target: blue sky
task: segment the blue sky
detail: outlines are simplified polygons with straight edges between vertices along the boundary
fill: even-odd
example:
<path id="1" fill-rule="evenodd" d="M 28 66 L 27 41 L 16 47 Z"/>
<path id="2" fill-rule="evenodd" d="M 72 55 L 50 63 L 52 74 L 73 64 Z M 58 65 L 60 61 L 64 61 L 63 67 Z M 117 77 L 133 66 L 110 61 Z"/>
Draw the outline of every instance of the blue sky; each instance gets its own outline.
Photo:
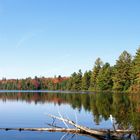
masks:
<path id="1" fill-rule="evenodd" d="M 134 55 L 136 50 L 140 44 L 140 0 L 0 0 L 0 78 L 4 77 L 9 78 L 17 78 L 34 77 L 35 75 L 49 77 L 56 75 L 69 75 L 81 68 L 83 72 L 87 69 L 92 69 L 95 59 L 100 56 L 104 62 L 108 62 L 113 65 L 120 54 L 124 50 L 126 50 Z"/>

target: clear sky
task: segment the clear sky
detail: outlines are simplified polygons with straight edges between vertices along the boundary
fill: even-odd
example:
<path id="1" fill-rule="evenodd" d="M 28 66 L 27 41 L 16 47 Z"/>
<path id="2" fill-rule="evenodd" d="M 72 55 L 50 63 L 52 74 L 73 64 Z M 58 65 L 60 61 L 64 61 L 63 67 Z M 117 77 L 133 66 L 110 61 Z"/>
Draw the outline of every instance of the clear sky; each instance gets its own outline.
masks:
<path id="1" fill-rule="evenodd" d="M 113 65 L 120 54 L 124 50 L 126 50 L 134 55 L 140 43 L 140 0 L 0 0 L 0 78 L 4 77 L 9 78 L 17 78 L 34 77 L 35 75 L 48 77 L 57 75 L 67 76 L 81 68 L 83 72 L 86 70 L 92 69 L 95 59 L 100 56 L 104 62 L 108 62 Z"/>

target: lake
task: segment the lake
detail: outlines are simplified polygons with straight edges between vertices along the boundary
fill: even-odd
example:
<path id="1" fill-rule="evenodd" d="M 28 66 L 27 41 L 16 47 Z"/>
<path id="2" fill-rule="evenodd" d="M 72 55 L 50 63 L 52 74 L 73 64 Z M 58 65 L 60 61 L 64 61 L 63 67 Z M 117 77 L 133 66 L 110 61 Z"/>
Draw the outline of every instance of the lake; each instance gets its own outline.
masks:
<path id="1" fill-rule="evenodd" d="M 50 92 L 52 93 L 46 92 L 33 92 L 35 91 L 29 92 L 25 92 L 16 91 L 18 92 L 11 91 L 13 92 L 5 91 L 7 92 L 0 91 L 0 128 L 24 128 L 49 127 L 48 124 L 49 122 L 50 124 L 54 121 L 46 114 L 50 114 L 58 116 L 61 114 L 64 118 L 68 118 L 81 125 L 93 128 L 100 129 L 114 129 L 113 124 L 114 124 L 116 129 L 133 129 L 137 132 L 140 128 L 140 94 L 105 93 L 96 93 L 91 94 L 77 93 L 60 93 L 54 92 L 56 93 Z M 57 132 L 32 132 L 24 131 L 26 132 L 12 131 L 0 131 L 0 140 L 8 140 L 6 139 L 15 140 L 23 140 L 27 139 L 34 140 L 44 140 L 48 139 L 57 140 L 67 139 L 76 140 L 96 140 L 96 138 L 87 137 L 78 135 L 68 134 Z M 66 127 L 62 122 L 55 121 L 56 126 Z M 139 139 L 138 133 L 136 139 Z"/>

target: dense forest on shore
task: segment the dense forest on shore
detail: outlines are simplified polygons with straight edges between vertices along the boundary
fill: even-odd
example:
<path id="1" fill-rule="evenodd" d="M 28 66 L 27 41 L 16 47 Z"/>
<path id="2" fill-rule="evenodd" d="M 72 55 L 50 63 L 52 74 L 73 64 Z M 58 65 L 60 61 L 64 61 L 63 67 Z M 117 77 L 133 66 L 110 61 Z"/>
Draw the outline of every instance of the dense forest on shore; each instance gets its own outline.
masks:
<path id="1" fill-rule="evenodd" d="M 21 79 L 9 79 L 3 78 L 0 82 L 0 89 L 3 90 L 54 90 L 58 90 L 79 91 L 121 91 L 125 92 L 128 91 L 135 92 L 139 92 L 140 90 L 140 47 L 136 52 L 135 56 L 134 57 L 129 53 L 127 51 L 123 51 L 121 55 L 119 57 L 114 66 L 112 66 L 108 63 L 103 63 L 101 59 L 99 58 L 96 59 L 94 66 L 92 70 L 86 71 L 84 74 L 80 69 L 78 72 L 74 72 L 70 77 L 62 77 L 59 75 L 58 77 L 50 78 L 40 77 Z"/>

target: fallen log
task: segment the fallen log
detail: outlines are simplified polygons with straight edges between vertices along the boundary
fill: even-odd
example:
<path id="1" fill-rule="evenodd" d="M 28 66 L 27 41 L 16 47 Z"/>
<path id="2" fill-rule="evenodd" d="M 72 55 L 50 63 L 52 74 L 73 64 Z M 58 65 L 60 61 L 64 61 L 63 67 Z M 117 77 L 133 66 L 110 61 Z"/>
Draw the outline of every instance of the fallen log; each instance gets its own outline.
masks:
<path id="1" fill-rule="evenodd" d="M 92 135 L 92 134 L 102 136 L 104 136 L 104 132 L 95 130 L 92 129 L 92 131 L 90 128 L 79 125 L 72 121 L 67 119 L 62 118 L 52 115 L 49 114 L 48 116 L 52 118 L 57 119 L 63 122 L 63 121 L 75 127 L 76 128 L 80 129 L 82 133 L 83 132 L 88 133 Z"/>
<path id="2" fill-rule="evenodd" d="M 91 135 L 92 137 L 92 135 L 100 138 L 107 139 L 123 139 L 121 138 L 125 135 L 123 134 L 127 134 L 130 133 L 128 134 L 134 133 L 134 130 L 114 130 L 116 131 L 112 130 L 101 130 L 93 129 L 83 126 L 79 125 L 72 121 L 68 119 L 63 118 L 61 117 L 62 118 L 52 115 L 48 114 L 48 116 L 54 119 L 56 119 L 67 123 L 73 126 L 79 130 L 80 130 L 81 133 Z"/>
<path id="3" fill-rule="evenodd" d="M 73 129 L 69 128 L 0 128 L 0 131 L 36 131 L 43 132 L 47 131 L 48 132 L 62 132 L 71 134 L 75 134 L 83 136 L 87 136 L 92 138 L 96 138 L 96 140 L 102 140 L 100 139 L 99 139 L 93 136 L 87 135 L 89 134 L 84 134 L 80 132 L 80 129 L 76 129 L 72 128 Z"/>
<path id="4" fill-rule="evenodd" d="M 68 128 L 70 129 L 64 128 L 0 128 L 0 130 L 11 131 L 9 130 L 23 131 L 43 131 L 56 132 L 62 132 L 75 133 L 75 132 L 80 133 L 80 130 L 78 129 L 74 129 Z"/>
<path id="5" fill-rule="evenodd" d="M 119 140 L 124 138 L 122 137 L 126 134 L 130 134 L 130 135 L 135 132 L 132 130 L 114 130 L 116 131 L 110 130 L 106 130 L 102 129 L 98 130 L 99 129 L 94 129 L 79 125 L 72 121 L 68 119 L 66 119 L 62 117 L 61 118 L 53 115 L 47 115 L 50 117 L 66 123 L 75 127 L 76 128 L 63 128 L 49 124 L 49 126 L 52 126 L 52 128 L 0 128 L 0 130 L 11 131 L 9 130 L 24 131 L 40 131 L 57 132 L 62 132 L 75 134 L 87 136 L 94 138 L 98 138 L 103 140 L 107 139 L 110 140 Z"/>

